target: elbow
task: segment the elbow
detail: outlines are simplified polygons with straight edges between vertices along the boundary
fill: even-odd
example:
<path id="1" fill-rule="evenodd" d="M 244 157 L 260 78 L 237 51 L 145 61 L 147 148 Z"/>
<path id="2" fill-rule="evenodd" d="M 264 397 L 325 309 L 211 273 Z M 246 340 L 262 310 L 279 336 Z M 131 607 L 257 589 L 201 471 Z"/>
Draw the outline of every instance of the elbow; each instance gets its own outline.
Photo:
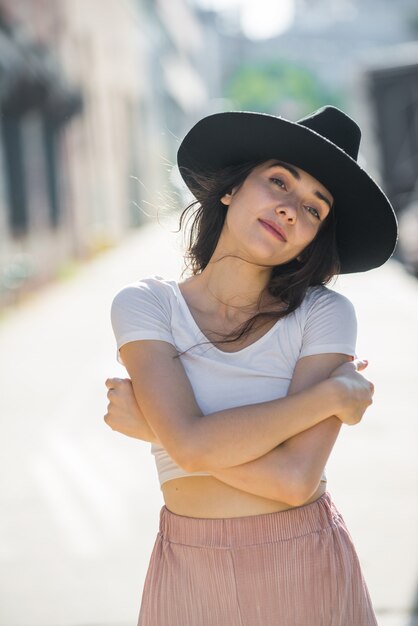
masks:
<path id="1" fill-rule="evenodd" d="M 203 453 L 201 451 L 196 445 L 192 445 L 190 440 L 188 444 L 177 447 L 176 452 L 173 456 L 174 461 L 185 471 L 189 473 L 207 471 L 205 465 Z"/>
<path id="2" fill-rule="evenodd" d="M 211 465 L 209 452 L 198 443 L 200 442 L 195 439 L 189 438 L 187 446 L 183 449 L 182 458 L 182 468 L 191 473 L 196 472 L 209 472 Z"/>
<path id="3" fill-rule="evenodd" d="M 202 457 L 197 454 L 193 452 L 193 453 L 188 452 L 181 455 L 181 457 L 176 460 L 177 464 L 185 471 L 189 473 L 208 471 L 203 466 Z"/>
<path id="4" fill-rule="evenodd" d="M 191 473 L 199 471 L 205 471 L 203 468 L 203 456 L 201 448 L 192 423 L 189 423 L 184 429 L 178 429 L 163 437 L 160 434 L 159 439 L 161 444 L 167 453 L 178 466 L 186 472 Z"/>
<path id="5" fill-rule="evenodd" d="M 181 446 L 173 446 L 169 450 L 168 446 L 164 446 L 167 453 L 172 459 L 180 468 L 186 472 L 191 473 L 197 471 L 197 464 L 195 455 L 192 455 L 188 449 Z"/>
<path id="6" fill-rule="evenodd" d="M 181 452 L 179 456 L 178 464 L 186 471 L 190 473 L 197 472 L 209 472 L 217 468 L 213 458 L 213 449 L 208 444 L 207 437 L 203 436 L 198 428 L 192 426 L 188 430 L 187 435 L 182 439 Z"/>
<path id="7" fill-rule="evenodd" d="M 293 507 L 302 506 L 308 501 L 315 491 L 315 487 L 314 487 L 310 478 L 302 474 L 294 477 L 294 479 L 290 482 L 289 486 L 289 490 L 286 499 L 286 503 Z"/>
<path id="8" fill-rule="evenodd" d="M 202 466 L 197 457 L 191 455 L 187 455 L 182 458 L 178 464 L 185 472 L 191 473 L 205 471 Z"/>
<path id="9" fill-rule="evenodd" d="M 177 448 L 175 455 L 173 454 L 171 455 L 173 459 L 180 468 L 189 473 L 196 471 L 196 464 L 195 457 L 186 449 L 178 450 Z"/>

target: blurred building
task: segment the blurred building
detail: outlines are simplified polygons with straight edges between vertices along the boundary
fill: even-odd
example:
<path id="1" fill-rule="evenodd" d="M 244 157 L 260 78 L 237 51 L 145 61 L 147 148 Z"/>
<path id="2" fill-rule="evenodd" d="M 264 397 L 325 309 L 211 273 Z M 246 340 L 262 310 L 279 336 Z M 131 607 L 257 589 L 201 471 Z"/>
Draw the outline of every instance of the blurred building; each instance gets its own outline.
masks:
<path id="1" fill-rule="evenodd" d="M 35 36 L 28 36 L 27 30 L 21 27 L 15 5 L 1 1 L 0 6 L 0 110 L 0 140 L 1 144 L 0 159 L 0 256 L 1 264 L 0 287 L 0 298 L 7 301 L 26 282 L 42 280 L 43 267 L 47 267 L 53 258 L 61 259 L 63 255 L 61 222 L 65 207 L 60 189 L 61 166 L 60 161 L 62 145 L 60 139 L 66 126 L 81 110 L 81 98 L 78 89 L 64 80 L 57 63 L 44 44 L 41 25 L 37 23 Z M 51 20 L 50 29 L 54 29 L 54 15 L 48 14 Z"/>
<path id="2" fill-rule="evenodd" d="M 379 54 L 369 58 L 367 64 L 362 65 L 364 87 L 369 95 L 379 149 L 380 165 L 387 193 L 395 205 L 397 212 L 401 212 L 412 200 L 418 200 L 418 41 L 381 49 Z"/>
<path id="3" fill-rule="evenodd" d="M 0 244 L 0 305 L 16 301 L 21 295 L 56 276 L 75 259 L 82 259 L 119 241 L 130 227 L 139 225 L 173 203 L 168 184 L 168 171 L 175 159 L 175 150 L 185 129 L 207 106 L 208 83 L 199 66 L 204 57 L 201 52 L 203 38 L 197 12 L 183 0 L 0 0 Z"/>
<path id="4" fill-rule="evenodd" d="M 263 40 L 249 40 L 239 29 L 239 14 L 225 13 L 225 34 L 222 40 L 223 71 L 221 79 L 225 93 L 231 95 L 231 86 L 247 66 L 260 76 L 265 68 L 267 88 L 258 90 L 262 97 L 266 93 L 272 81 L 282 82 L 280 74 L 271 72 L 271 67 L 275 65 L 289 68 L 294 72 L 288 81 L 288 90 L 282 84 L 278 85 L 276 101 L 266 103 L 264 110 L 296 120 L 315 108 L 329 102 L 342 107 L 357 120 L 363 131 L 362 147 L 360 159 L 367 168 L 382 184 L 386 191 L 390 191 L 380 174 L 385 174 L 382 151 L 382 130 L 370 93 L 370 82 L 367 77 L 370 67 L 375 65 L 380 56 L 387 61 L 395 55 L 398 47 L 418 39 L 418 8 L 416 0 L 398 0 L 394 3 L 387 0 L 294 0 L 294 20 L 290 27 L 280 35 Z M 305 78 L 309 89 L 309 76 L 312 82 L 320 86 L 322 93 L 315 93 L 316 101 L 306 98 L 301 79 Z M 239 102 L 232 102 L 233 108 L 246 108 Z M 393 101 L 401 102 L 401 96 L 393 93 Z M 246 92 L 241 86 L 241 94 Z"/>

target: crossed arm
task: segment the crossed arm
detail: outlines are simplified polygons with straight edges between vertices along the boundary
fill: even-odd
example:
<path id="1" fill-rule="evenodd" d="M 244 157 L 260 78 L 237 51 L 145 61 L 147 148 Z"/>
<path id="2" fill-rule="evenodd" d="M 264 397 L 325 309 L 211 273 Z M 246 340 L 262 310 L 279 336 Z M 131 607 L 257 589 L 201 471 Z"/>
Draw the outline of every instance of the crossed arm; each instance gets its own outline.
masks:
<path id="1" fill-rule="evenodd" d="M 218 479 L 236 488 L 267 498 L 287 503 L 294 506 L 300 505 L 307 501 L 318 488 L 323 471 L 343 423 L 335 416 L 330 416 L 319 423 L 291 437 L 265 455 L 251 462 L 212 473 Z M 303 390 L 327 378 L 338 365 L 351 360 L 351 357 L 340 354 L 325 354 L 301 358 L 296 366 L 288 394 L 293 394 Z"/>
<path id="2" fill-rule="evenodd" d="M 213 414 L 207 418 L 218 417 L 218 428 L 226 427 L 220 434 L 227 448 L 234 448 L 228 457 L 223 453 L 215 454 L 209 449 L 205 450 L 192 433 L 192 426 L 198 418 L 198 426 L 206 425 L 199 418 L 203 417 L 197 405 L 181 363 L 177 362 L 183 371 L 174 373 L 168 357 L 170 344 L 149 341 L 128 343 L 121 350 L 124 361 L 131 376 L 137 404 L 143 417 L 140 439 L 162 443 L 177 463 L 190 471 L 205 470 L 221 481 L 247 492 L 295 505 L 303 503 L 316 491 L 325 465 L 340 430 L 341 420 L 332 415 L 331 387 L 318 385 L 339 365 L 352 359 L 348 355 L 328 354 L 304 357 L 297 363 L 289 390 L 288 405 L 282 405 L 285 399 L 237 408 L 241 418 L 244 410 L 253 425 L 252 433 L 243 424 L 244 420 L 236 420 L 235 410 Z M 280 423 L 281 429 L 271 430 L 272 419 L 263 420 L 269 410 L 274 413 L 274 423 Z M 201 428 L 194 431 L 202 439 L 202 434 L 213 440 L 214 433 Z M 183 437 L 190 442 L 189 447 L 175 457 Z M 279 420 L 278 411 L 279 407 L 288 413 L 289 420 Z M 188 454 L 193 458 L 200 459 L 200 466 L 186 460 Z M 239 427 L 239 441 L 231 437 L 237 430 L 230 425 Z M 303 397 L 304 390 L 311 391 Z M 222 418 L 231 418 L 229 423 Z M 166 371 L 164 363 L 170 366 Z M 192 456 L 193 447 L 197 452 Z"/>

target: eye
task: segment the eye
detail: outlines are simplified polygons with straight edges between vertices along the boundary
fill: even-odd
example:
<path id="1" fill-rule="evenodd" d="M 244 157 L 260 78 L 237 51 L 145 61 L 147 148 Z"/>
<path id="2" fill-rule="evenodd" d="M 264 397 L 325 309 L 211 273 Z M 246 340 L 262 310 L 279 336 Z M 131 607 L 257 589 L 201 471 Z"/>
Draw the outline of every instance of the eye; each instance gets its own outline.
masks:
<path id="1" fill-rule="evenodd" d="M 271 178 L 271 181 L 278 184 L 281 188 L 285 188 L 285 184 L 283 180 L 281 179 L 275 178 Z"/>
<path id="2" fill-rule="evenodd" d="M 316 218 L 319 220 L 320 220 L 320 215 L 317 209 L 313 207 L 309 206 L 304 207 Z"/>

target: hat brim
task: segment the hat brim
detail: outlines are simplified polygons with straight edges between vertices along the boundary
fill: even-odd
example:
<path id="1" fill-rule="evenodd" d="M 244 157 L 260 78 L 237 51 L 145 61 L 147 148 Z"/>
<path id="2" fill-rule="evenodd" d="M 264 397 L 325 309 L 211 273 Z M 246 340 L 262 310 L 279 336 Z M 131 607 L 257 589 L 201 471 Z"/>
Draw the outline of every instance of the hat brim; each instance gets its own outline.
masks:
<path id="1" fill-rule="evenodd" d="M 397 240 L 397 219 L 390 202 L 380 187 L 360 166 L 357 162 L 336 145 L 321 135 L 301 124 L 268 114 L 250 112 L 234 111 L 214 114 L 200 120 L 187 134 L 178 149 L 177 160 L 180 173 L 192 193 L 196 193 L 195 183 L 192 172 L 215 172 L 225 167 L 249 161 L 276 158 L 292 164 L 309 173 L 327 188 L 334 197 L 337 245 L 341 264 L 341 273 L 361 272 L 381 266 L 393 253 Z"/>

